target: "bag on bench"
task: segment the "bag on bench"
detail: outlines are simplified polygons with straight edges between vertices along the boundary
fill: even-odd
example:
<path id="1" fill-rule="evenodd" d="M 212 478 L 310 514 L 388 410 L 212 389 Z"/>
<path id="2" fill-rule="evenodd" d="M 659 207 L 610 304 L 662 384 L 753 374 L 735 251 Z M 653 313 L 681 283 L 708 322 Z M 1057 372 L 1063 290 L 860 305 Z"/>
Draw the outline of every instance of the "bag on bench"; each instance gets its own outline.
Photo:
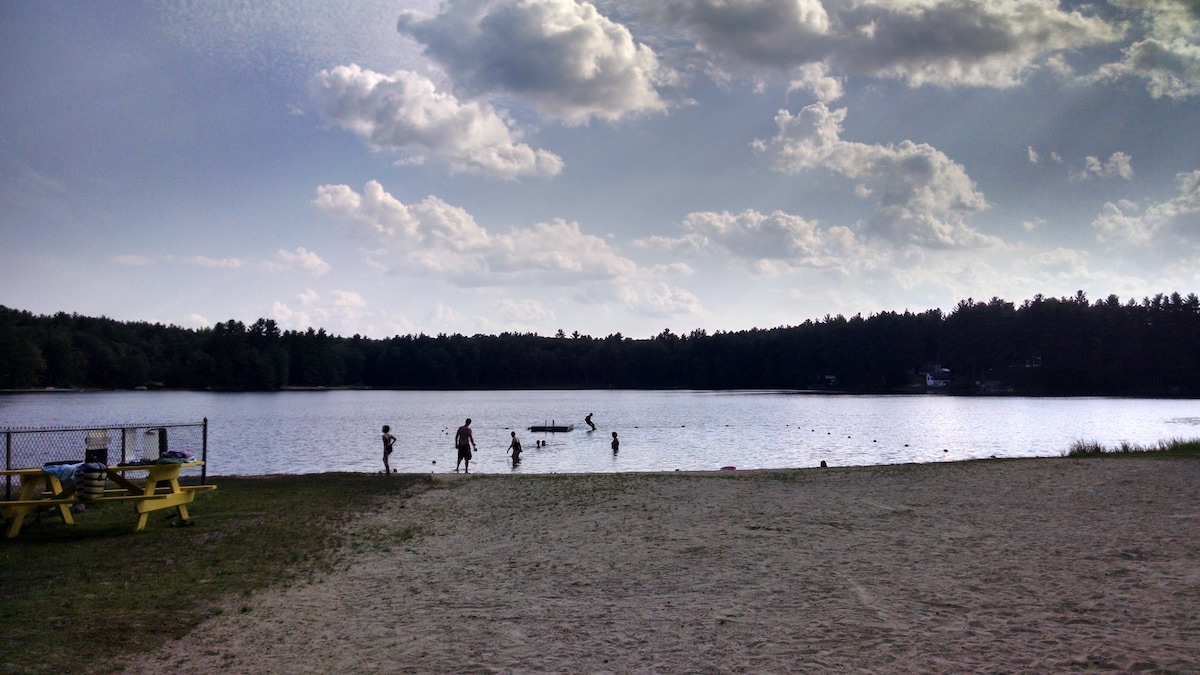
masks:
<path id="1" fill-rule="evenodd" d="M 107 465 L 96 462 L 91 462 L 81 465 L 76 475 L 76 496 L 79 501 L 89 501 L 96 498 L 103 497 L 107 479 Z"/>

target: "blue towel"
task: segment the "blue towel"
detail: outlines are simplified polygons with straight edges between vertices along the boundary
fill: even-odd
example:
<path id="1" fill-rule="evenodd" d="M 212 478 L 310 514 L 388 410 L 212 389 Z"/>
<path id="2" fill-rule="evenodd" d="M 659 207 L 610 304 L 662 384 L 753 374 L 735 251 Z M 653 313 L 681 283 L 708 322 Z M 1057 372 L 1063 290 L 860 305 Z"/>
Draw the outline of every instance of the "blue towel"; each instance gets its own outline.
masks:
<path id="1" fill-rule="evenodd" d="M 56 476 L 64 487 L 68 487 L 74 484 L 76 473 L 84 463 L 69 464 L 49 465 L 42 467 L 42 471 Z"/>

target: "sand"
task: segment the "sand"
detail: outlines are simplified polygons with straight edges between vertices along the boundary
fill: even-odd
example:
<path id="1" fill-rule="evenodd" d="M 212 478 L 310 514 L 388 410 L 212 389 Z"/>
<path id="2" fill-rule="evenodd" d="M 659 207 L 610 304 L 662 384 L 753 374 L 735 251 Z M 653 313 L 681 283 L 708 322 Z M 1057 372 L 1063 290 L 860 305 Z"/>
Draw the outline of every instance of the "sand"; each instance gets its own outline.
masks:
<path id="1" fill-rule="evenodd" d="M 1063 458 L 785 471 L 565 476 L 439 476 L 432 489 L 405 501 L 398 499 L 357 520 L 353 564 L 310 583 L 233 600 L 225 613 L 131 666 L 131 673 L 456 673 L 558 672 L 563 673 L 1051 673 L 1085 671 L 1200 673 L 1200 462 L 1187 460 Z"/>

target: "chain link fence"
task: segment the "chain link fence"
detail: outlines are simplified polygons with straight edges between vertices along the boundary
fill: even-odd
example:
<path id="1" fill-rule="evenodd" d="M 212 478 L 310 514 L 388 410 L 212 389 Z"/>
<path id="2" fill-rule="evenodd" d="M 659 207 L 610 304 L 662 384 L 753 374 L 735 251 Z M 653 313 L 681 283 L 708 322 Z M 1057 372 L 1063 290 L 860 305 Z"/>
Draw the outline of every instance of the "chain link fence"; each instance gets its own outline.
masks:
<path id="1" fill-rule="evenodd" d="M 167 451 L 189 452 L 195 460 L 207 461 L 207 419 L 197 423 L 153 424 L 79 427 L 27 428 L 0 429 L 4 444 L 4 470 L 38 468 L 49 464 L 98 461 L 107 465 L 131 464 L 156 460 Z M 20 492 L 19 476 L 4 476 L 4 500 L 14 499 Z M 181 479 L 190 477 L 202 484 L 206 481 L 206 466 L 186 468 L 180 474 Z"/>

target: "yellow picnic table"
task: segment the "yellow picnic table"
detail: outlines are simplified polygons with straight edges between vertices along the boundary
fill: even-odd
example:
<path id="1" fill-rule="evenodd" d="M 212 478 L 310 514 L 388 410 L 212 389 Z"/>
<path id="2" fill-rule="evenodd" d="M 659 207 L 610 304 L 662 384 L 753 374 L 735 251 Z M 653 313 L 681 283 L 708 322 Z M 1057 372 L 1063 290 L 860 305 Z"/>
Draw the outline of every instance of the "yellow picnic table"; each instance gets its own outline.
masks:
<path id="1" fill-rule="evenodd" d="M 144 528 L 150 511 L 176 507 L 180 518 L 186 520 L 191 519 L 186 506 L 194 501 L 196 492 L 218 488 L 212 484 L 181 486 L 179 482 L 179 476 L 182 469 L 200 466 L 205 462 L 194 461 L 181 463 L 165 463 L 146 465 L 108 466 L 108 479 L 119 486 L 130 495 L 145 497 L 134 502 L 139 518 L 135 531 L 140 531 Z M 148 472 L 140 486 L 124 474 L 140 472 Z"/>
<path id="2" fill-rule="evenodd" d="M 18 500 L 8 501 L 0 501 L 0 515 L 9 522 L 7 537 L 12 538 L 18 534 L 24 521 L 25 516 L 44 506 L 56 506 L 66 524 L 74 524 L 69 506 L 76 501 L 67 497 L 59 479 L 55 474 L 47 472 L 40 468 L 1 470 L 0 475 L 20 477 L 21 491 Z M 52 496 L 47 499 L 40 499 L 43 492 L 48 490 Z"/>
<path id="3" fill-rule="evenodd" d="M 0 470 L 0 476 L 18 476 L 21 483 L 21 492 L 18 500 L 0 501 L 0 516 L 9 521 L 7 538 L 17 537 L 26 516 L 46 506 L 56 507 L 67 525 L 75 524 L 69 507 L 76 503 L 91 504 L 118 501 L 133 501 L 139 517 L 134 532 L 143 530 L 151 511 L 174 507 L 178 508 L 179 516 L 185 520 L 190 518 L 186 505 L 192 503 L 198 491 L 216 489 L 216 485 L 181 486 L 178 480 L 182 469 L 204 465 L 202 461 L 143 465 L 111 466 L 107 468 L 107 478 L 119 488 L 105 490 L 104 496 L 78 501 L 74 485 L 64 488 L 56 475 L 39 468 Z M 145 478 L 126 475 L 145 472 Z"/>

